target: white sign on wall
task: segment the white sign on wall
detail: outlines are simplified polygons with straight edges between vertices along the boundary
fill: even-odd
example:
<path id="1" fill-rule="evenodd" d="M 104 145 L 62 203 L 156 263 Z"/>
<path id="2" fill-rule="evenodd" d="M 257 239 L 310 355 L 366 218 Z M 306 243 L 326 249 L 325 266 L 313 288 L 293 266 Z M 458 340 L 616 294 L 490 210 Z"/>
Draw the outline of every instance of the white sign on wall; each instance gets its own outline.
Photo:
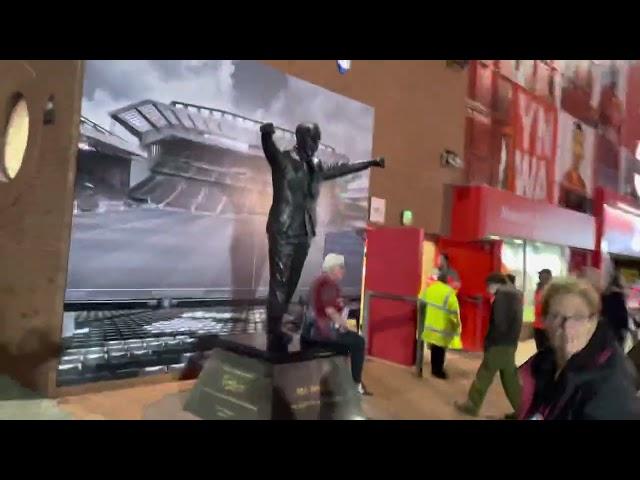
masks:
<path id="1" fill-rule="evenodd" d="M 337 60 L 337 62 L 338 70 L 340 74 L 344 74 L 350 70 L 351 68 L 351 60 Z"/>
<path id="2" fill-rule="evenodd" d="M 369 215 L 370 222 L 384 224 L 385 218 L 386 200 L 381 198 L 371 197 L 370 208 L 370 217 Z"/>

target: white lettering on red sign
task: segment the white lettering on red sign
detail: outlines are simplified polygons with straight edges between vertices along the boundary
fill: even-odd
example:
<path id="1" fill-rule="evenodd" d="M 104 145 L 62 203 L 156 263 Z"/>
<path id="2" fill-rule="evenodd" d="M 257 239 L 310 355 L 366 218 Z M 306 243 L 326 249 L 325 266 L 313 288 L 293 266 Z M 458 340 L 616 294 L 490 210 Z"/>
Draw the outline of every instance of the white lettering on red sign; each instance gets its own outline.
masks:
<path id="1" fill-rule="evenodd" d="M 538 200 L 546 199 L 547 195 L 546 162 L 523 152 L 516 150 L 515 155 L 515 177 L 516 185 L 515 192 L 519 195 Z"/>
<path id="2" fill-rule="evenodd" d="M 555 131 L 557 127 L 557 113 L 554 108 L 539 101 L 522 89 L 517 88 L 514 92 L 516 99 L 516 107 L 514 136 L 513 191 L 519 195 L 538 200 L 552 200 L 552 175 L 555 157 Z"/>
<path id="3" fill-rule="evenodd" d="M 528 215 L 515 211 L 505 206 L 503 206 L 500 211 L 500 215 L 501 219 L 515 223 L 523 224 L 531 222 L 532 218 Z"/>

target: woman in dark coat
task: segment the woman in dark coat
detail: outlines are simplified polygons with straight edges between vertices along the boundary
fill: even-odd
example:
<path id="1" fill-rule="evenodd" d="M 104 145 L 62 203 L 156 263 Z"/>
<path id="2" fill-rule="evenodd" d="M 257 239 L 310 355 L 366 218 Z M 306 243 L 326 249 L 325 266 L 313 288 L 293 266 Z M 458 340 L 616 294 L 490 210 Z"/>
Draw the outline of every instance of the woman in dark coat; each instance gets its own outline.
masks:
<path id="1" fill-rule="evenodd" d="M 600 297 L 590 284 L 571 278 L 552 281 L 545 291 L 542 306 L 545 329 L 549 338 L 549 347 L 540 351 L 520 368 L 523 391 L 521 405 L 517 414 L 518 419 L 545 420 L 615 420 L 640 419 L 640 401 L 636 389 L 636 372 L 622 351 L 610 329 L 599 317 L 600 307 Z"/>
<path id="2" fill-rule="evenodd" d="M 627 335 L 629 331 L 629 318 L 623 286 L 618 272 L 615 272 L 610 283 L 602 295 L 602 308 L 601 312 L 603 318 L 609 326 L 618 343 L 623 346 Z"/>

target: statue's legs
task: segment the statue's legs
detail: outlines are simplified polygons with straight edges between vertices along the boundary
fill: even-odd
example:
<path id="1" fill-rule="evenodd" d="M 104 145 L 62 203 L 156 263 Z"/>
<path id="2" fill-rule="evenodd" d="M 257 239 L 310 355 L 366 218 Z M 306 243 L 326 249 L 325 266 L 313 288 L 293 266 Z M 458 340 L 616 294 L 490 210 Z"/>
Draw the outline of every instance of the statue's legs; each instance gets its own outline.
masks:
<path id="1" fill-rule="evenodd" d="M 306 238 L 284 238 L 273 235 L 269 237 L 269 264 L 270 272 L 267 308 L 267 333 L 271 336 L 276 336 L 286 344 L 290 339 L 286 333 L 282 331 L 282 319 L 288 308 L 289 303 L 297 287 L 310 246 L 310 241 Z"/>

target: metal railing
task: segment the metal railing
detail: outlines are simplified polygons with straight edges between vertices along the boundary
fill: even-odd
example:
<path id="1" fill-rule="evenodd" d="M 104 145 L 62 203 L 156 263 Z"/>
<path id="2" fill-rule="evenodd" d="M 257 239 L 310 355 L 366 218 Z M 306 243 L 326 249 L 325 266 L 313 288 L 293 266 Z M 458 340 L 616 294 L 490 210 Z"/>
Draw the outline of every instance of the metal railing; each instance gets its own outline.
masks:
<path id="1" fill-rule="evenodd" d="M 409 303 L 416 305 L 417 311 L 416 340 L 416 350 L 415 369 L 418 377 L 422 378 L 423 374 L 424 352 L 424 343 L 422 339 L 422 335 L 424 327 L 424 322 L 425 302 L 419 298 L 414 296 L 407 296 L 367 290 L 364 294 L 364 298 L 361 327 L 362 333 L 365 340 L 365 352 L 368 348 L 369 336 L 369 321 L 370 303 L 372 298 L 378 298 L 392 300 Z"/>

